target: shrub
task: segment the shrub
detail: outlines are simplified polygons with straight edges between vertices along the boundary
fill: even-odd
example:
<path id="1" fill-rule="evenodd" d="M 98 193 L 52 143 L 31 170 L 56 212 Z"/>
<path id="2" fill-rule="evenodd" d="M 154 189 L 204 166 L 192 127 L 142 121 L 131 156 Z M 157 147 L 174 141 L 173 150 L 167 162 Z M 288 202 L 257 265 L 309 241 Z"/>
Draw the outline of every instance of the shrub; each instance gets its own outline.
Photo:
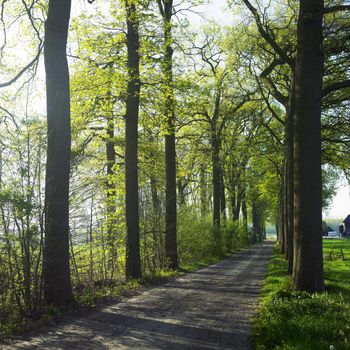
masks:
<path id="1" fill-rule="evenodd" d="M 212 216 L 200 217 L 188 210 L 184 210 L 179 213 L 178 226 L 178 243 L 179 255 L 181 266 L 203 261 L 203 263 L 217 256 L 217 244 L 213 229 L 212 220 Z"/>

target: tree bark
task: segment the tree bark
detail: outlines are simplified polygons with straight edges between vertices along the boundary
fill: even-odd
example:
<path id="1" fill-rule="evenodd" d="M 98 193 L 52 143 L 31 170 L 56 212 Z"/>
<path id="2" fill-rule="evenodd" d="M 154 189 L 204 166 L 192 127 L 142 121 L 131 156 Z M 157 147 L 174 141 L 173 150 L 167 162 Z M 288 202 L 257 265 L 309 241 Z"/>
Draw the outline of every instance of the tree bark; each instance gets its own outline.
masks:
<path id="1" fill-rule="evenodd" d="M 219 140 L 217 140 L 215 127 L 212 126 L 211 146 L 212 148 L 212 173 L 213 195 L 213 224 L 215 229 L 220 230 L 220 210 L 221 188 L 221 183 L 220 178 L 221 174 L 220 163 L 220 153 Z"/>
<path id="2" fill-rule="evenodd" d="M 152 199 L 152 203 L 153 213 L 152 211 L 153 222 L 152 226 L 153 242 L 154 258 L 153 256 L 154 266 L 156 266 L 157 261 L 163 268 L 165 264 L 164 260 L 164 243 L 162 231 L 162 226 L 161 217 L 162 213 L 161 202 L 158 192 L 158 182 L 155 176 L 153 174 L 150 178 L 151 195 Z"/>
<path id="3" fill-rule="evenodd" d="M 278 221 L 278 229 L 279 235 L 278 237 L 281 250 L 281 253 L 284 254 L 285 250 L 284 230 L 284 182 L 282 178 L 279 193 L 279 202 Z M 282 170 L 283 174 L 284 170 Z"/>
<path id="4" fill-rule="evenodd" d="M 208 211 L 208 207 L 207 190 L 207 186 L 205 174 L 205 169 L 203 165 L 202 165 L 200 169 L 200 201 L 201 213 L 201 217 L 205 217 Z"/>
<path id="5" fill-rule="evenodd" d="M 142 274 L 141 270 L 140 249 L 139 214 L 138 174 L 138 129 L 139 107 L 140 84 L 139 69 L 139 52 L 138 13 L 134 2 L 125 0 L 126 10 L 127 34 L 127 56 L 128 78 L 126 105 L 126 130 L 125 169 L 126 199 L 126 226 L 127 230 L 126 247 L 126 278 L 140 278 Z"/>
<path id="6" fill-rule="evenodd" d="M 69 185 L 71 142 L 70 109 L 69 73 L 66 52 L 66 48 L 70 15 L 71 0 L 49 0 L 48 15 L 45 25 L 45 49 L 44 53 L 46 77 L 47 105 L 47 137 L 48 141 L 47 150 L 45 205 L 45 239 L 43 269 L 44 297 L 46 305 L 53 304 L 59 306 L 72 303 L 73 297 L 70 276 L 69 253 Z"/>
<path id="7" fill-rule="evenodd" d="M 212 164 L 212 173 L 213 195 L 213 222 L 214 230 L 216 235 L 218 247 L 221 247 L 220 238 L 220 233 L 221 225 L 220 221 L 221 207 L 221 170 L 220 155 L 221 141 L 220 139 L 221 135 L 219 131 L 218 122 L 220 110 L 221 94 L 221 88 L 222 87 L 218 86 L 218 90 L 216 95 L 214 109 L 210 124 L 211 130 L 211 142 Z"/>
<path id="8" fill-rule="evenodd" d="M 166 175 L 166 222 L 165 251 L 169 269 L 178 269 L 177 234 L 177 207 L 176 184 L 176 165 L 175 110 L 175 102 L 173 86 L 173 69 L 172 26 L 171 20 L 173 13 L 173 0 L 164 0 L 159 3 L 163 19 L 164 31 L 164 51 L 163 74 L 166 94 L 165 107 L 165 114 L 167 122 L 167 133 L 165 137 L 165 153 Z"/>
<path id="9" fill-rule="evenodd" d="M 247 233 L 248 233 L 248 220 L 247 203 L 246 192 L 244 188 L 242 195 L 242 210 L 243 224 L 244 232 Z"/>
<path id="10" fill-rule="evenodd" d="M 323 68 L 324 58 L 322 44 L 322 26 L 323 0 L 300 0 L 300 7 L 297 34 L 297 51 L 295 85 L 295 124 L 294 155 L 295 159 L 294 170 L 294 206 L 295 215 L 293 283 L 295 289 L 311 292 L 324 291 L 322 243 L 322 189 L 321 166 L 321 108 Z"/>
<path id="11" fill-rule="evenodd" d="M 243 178 L 241 176 L 238 184 L 237 187 L 237 198 L 235 207 L 233 215 L 233 219 L 234 221 L 238 221 L 239 220 L 240 210 L 241 208 L 244 189 L 243 187 L 244 185 L 242 182 Z"/>
<path id="12" fill-rule="evenodd" d="M 234 185 L 232 186 L 231 184 L 231 194 L 230 198 L 231 206 L 231 212 L 232 220 L 235 221 L 236 211 L 236 189 Z"/>
<path id="13" fill-rule="evenodd" d="M 225 223 L 226 219 L 227 221 L 226 214 L 226 200 L 225 187 L 223 171 L 222 167 L 220 167 L 220 208 L 221 214 Z"/>
<path id="14" fill-rule="evenodd" d="M 185 183 L 185 186 L 183 182 L 180 178 L 177 182 L 178 191 L 179 203 L 180 207 L 182 207 L 186 205 L 186 201 L 185 190 L 187 186 Z"/>
<path id="15" fill-rule="evenodd" d="M 294 99 L 295 95 L 294 82 L 294 72 L 292 72 L 292 76 L 291 89 L 289 96 L 289 100 L 287 108 L 286 119 L 286 189 L 286 219 L 287 223 L 286 240 L 286 254 L 288 262 L 288 272 L 291 274 L 293 270 L 293 259 L 294 245 L 293 241 L 294 225 L 294 151 L 293 147 L 294 139 Z"/>
<path id="16" fill-rule="evenodd" d="M 161 205 L 158 193 L 158 183 L 156 178 L 152 175 L 150 179 L 151 192 L 152 200 L 152 204 L 154 215 L 159 216 L 161 211 Z"/>
<path id="17" fill-rule="evenodd" d="M 109 263 L 111 270 L 111 279 L 113 276 L 117 252 L 116 249 L 116 222 L 115 218 L 116 212 L 116 188 L 114 168 L 116 163 L 115 145 L 114 138 L 114 130 L 115 126 L 114 119 L 112 112 L 112 108 L 108 108 L 112 113 L 107 117 L 106 136 L 106 154 L 107 168 L 106 191 L 106 198 L 107 202 L 106 206 L 107 216 L 107 240 L 110 251 L 111 249 L 111 254 Z M 107 101 L 110 105 L 112 107 L 110 99 L 111 98 L 110 93 Z"/>
<path id="18" fill-rule="evenodd" d="M 261 229 L 260 222 L 261 224 L 259 208 L 257 203 L 253 201 L 252 206 L 252 214 L 253 232 L 253 238 L 252 236 L 253 243 L 256 243 L 260 241 L 261 239 Z"/>

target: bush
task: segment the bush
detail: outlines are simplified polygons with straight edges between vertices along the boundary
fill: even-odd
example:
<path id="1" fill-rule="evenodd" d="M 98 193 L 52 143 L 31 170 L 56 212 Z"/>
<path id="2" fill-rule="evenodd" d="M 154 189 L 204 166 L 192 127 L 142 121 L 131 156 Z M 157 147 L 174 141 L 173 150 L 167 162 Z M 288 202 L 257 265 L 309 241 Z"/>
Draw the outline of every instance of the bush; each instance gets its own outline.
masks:
<path id="1" fill-rule="evenodd" d="M 222 230 L 223 244 L 223 251 L 229 254 L 238 249 L 246 247 L 249 243 L 249 234 L 245 231 L 243 226 L 238 222 L 228 221 L 225 226 Z"/>
<path id="2" fill-rule="evenodd" d="M 218 257 L 217 250 L 217 243 L 213 228 L 211 216 L 199 217 L 187 209 L 180 212 L 178 222 L 178 245 L 180 264 L 184 266 L 200 262 L 204 263 Z"/>
<path id="3" fill-rule="evenodd" d="M 208 264 L 214 259 L 221 258 L 223 254 L 229 254 L 236 250 L 247 246 L 249 242 L 248 234 L 238 222 L 227 221 L 223 226 L 220 233 L 214 231 L 212 220 L 212 216 L 208 215 L 204 217 L 200 217 L 196 214 L 187 209 L 180 212 L 178 222 L 178 244 L 180 261 L 181 265 L 189 265 L 200 262 L 204 264 Z"/>

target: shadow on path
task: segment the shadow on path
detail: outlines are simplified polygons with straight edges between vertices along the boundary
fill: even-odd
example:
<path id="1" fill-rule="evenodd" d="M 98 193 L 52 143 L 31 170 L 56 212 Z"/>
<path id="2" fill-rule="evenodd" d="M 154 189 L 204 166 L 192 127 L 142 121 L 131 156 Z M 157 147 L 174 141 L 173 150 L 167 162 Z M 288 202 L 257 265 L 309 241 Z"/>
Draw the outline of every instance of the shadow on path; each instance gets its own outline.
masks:
<path id="1" fill-rule="evenodd" d="M 42 333 L 26 337 L 11 345 L 0 346 L 4 350 L 15 349 L 36 350 L 55 349 L 71 350 L 80 349 L 171 349 L 228 349 L 247 350 L 251 349 L 249 337 L 251 319 L 255 313 L 258 297 L 266 267 L 272 253 L 273 242 L 264 242 L 211 266 L 178 278 L 161 286 L 150 288 L 141 293 L 122 302 L 89 313 L 84 317 L 67 317 L 60 323 L 46 328 Z"/>

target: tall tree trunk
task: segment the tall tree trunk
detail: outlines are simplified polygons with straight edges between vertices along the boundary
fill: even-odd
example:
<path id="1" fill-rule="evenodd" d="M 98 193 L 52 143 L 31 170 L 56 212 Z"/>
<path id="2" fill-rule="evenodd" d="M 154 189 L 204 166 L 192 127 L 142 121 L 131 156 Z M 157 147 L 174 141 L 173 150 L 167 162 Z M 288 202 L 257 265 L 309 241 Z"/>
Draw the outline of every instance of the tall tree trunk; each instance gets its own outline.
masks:
<path id="1" fill-rule="evenodd" d="M 158 183 L 156 178 L 152 175 L 150 179 L 151 193 L 152 199 L 152 203 L 153 211 L 155 216 L 159 216 L 160 214 L 161 209 L 160 206 L 160 201 L 158 193 Z"/>
<path id="2" fill-rule="evenodd" d="M 161 213 L 162 213 L 161 206 L 161 201 L 158 194 L 158 184 L 157 180 L 153 174 L 150 178 L 150 182 L 153 212 L 152 216 L 153 220 L 152 229 L 153 241 L 154 259 L 154 266 L 160 266 L 164 267 L 164 244 L 162 232 Z"/>
<path id="3" fill-rule="evenodd" d="M 220 179 L 221 175 L 220 158 L 220 143 L 216 135 L 216 130 L 215 125 L 216 124 L 212 123 L 212 137 L 211 141 L 212 153 L 212 173 L 213 195 L 213 227 L 215 239 L 216 246 L 216 250 L 218 254 L 222 254 L 221 237 L 221 201 L 221 183 Z"/>
<path id="4" fill-rule="evenodd" d="M 90 213 L 89 231 L 88 234 L 88 240 L 87 242 L 89 246 L 89 279 L 91 283 L 93 281 L 94 273 L 94 249 L 93 228 L 93 210 L 95 205 L 93 196 L 91 196 Z"/>
<path id="5" fill-rule="evenodd" d="M 174 126 L 174 121 L 173 118 L 168 120 L 168 127 L 173 130 L 170 134 L 166 135 L 165 143 L 166 143 L 165 151 L 166 155 L 166 229 L 165 242 L 166 256 L 169 262 L 169 268 L 174 269 L 178 269 L 177 237 L 177 219 L 176 186 L 176 158 Z"/>
<path id="6" fill-rule="evenodd" d="M 292 76 L 291 90 L 289 96 L 286 118 L 286 187 L 286 212 L 287 216 L 285 220 L 287 221 L 286 242 L 286 254 L 288 261 L 288 272 L 291 274 L 293 270 L 294 242 L 293 244 L 294 222 L 294 151 L 293 147 L 294 139 L 294 98 L 295 94 L 294 83 L 294 70 Z"/>
<path id="7" fill-rule="evenodd" d="M 45 242 L 43 268 L 44 296 L 46 304 L 62 305 L 72 303 L 73 297 L 70 277 L 69 254 L 69 186 L 71 142 L 69 74 L 66 52 L 66 48 L 71 4 L 71 0 L 49 0 L 48 15 L 45 25 L 45 50 L 44 55 L 46 76 L 48 137 L 46 175 L 45 206 Z"/>
<path id="8" fill-rule="evenodd" d="M 140 85 L 139 68 L 139 52 L 138 13 L 134 1 L 125 0 L 126 10 L 127 34 L 127 52 L 128 80 L 126 104 L 126 135 L 125 164 L 126 203 L 126 226 L 127 230 L 126 247 L 126 278 L 139 278 L 142 274 L 141 270 L 140 249 L 139 214 L 138 174 L 138 126 Z"/>
<path id="9" fill-rule="evenodd" d="M 180 178 L 177 182 L 178 191 L 179 203 L 180 207 L 185 206 L 186 202 L 185 192 L 186 184 L 185 186 Z"/>
<path id="10" fill-rule="evenodd" d="M 220 169 L 220 210 L 224 221 L 226 221 L 227 220 L 226 215 L 226 202 L 225 185 L 224 181 L 223 170 L 221 166 Z"/>
<path id="11" fill-rule="evenodd" d="M 286 166 L 286 148 L 285 150 L 285 155 L 283 168 L 282 172 L 283 176 L 282 183 L 282 190 L 281 188 L 282 194 L 282 203 L 283 201 L 282 210 L 282 216 L 281 221 L 282 219 L 282 224 L 281 229 L 282 227 L 281 236 L 281 252 L 282 254 L 286 254 L 287 249 L 286 244 L 287 228 L 288 222 L 286 218 L 287 218 L 287 209 L 288 205 L 287 200 L 287 191 L 286 186 L 287 180 L 286 175 L 287 177 Z"/>
<path id="12" fill-rule="evenodd" d="M 220 231 L 220 210 L 221 188 L 221 183 L 220 178 L 221 174 L 220 163 L 220 152 L 219 141 L 216 136 L 216 129 L 215 125 L 212 125 L 211 145 L 212 149 L 212 173 L 213 195 L 213 224 L 216 230 Z"/>
<path id="13" fill-rule="evenodd" d="M 243 224 L 243 228 L 245 233 L 248 233 L 248 216 L 247 205 L 246 192 L 244 188 L 242 195 L 242 210 Z"/>
<path id="14" fill-rule="evenodd" d="M 232 220 L 235 221 L 236 211 L 236 187 L 231 185 L 231 194 L 230 198 L 231 206 Z"/>
<path id="15" fill-rule="evenodd" d="M 116 212 L 116 188 L 114 168 L 116 163 L 115 145 L 114 138 L 114 129 L 115 127 L 113 113 L 107 117 L 106 136 L 106 151 L 107 169 L 106 192 L 106 197 L 107 203 L 106 207 L 107 215 L 107 243 L 111 252 L 110 260 L 108 264 L 111 270 L 111 278 L 113 278 L 114 271 L 115 267 L 115 262 L 117 253 L 116 248 L 116 222 L 115 218 Z M 111 111 L 111 107 L 107 109 Z M 112 101 L 107 101 L 110 103 Z"/>
<path id="16" fill-rule="evenodd" d="M 201 213 L 201 217 L 205 217 L 208 211 L 207 189 L 207 185 L 205 175 L 205 169 L 203 165 L 202 165 L 200 169 L 200 197 Z"/>
<path id="17" fill-rule="evenodd" d="M 172 26 L 171 22 L 173 11 L 173 0 L 163 0 L 159 2 L 159 7 L 163 18 L 164 32 L 164 55 L 163 70 L 164 88 L 166 92 L 165 109 L 165 114 L 167 122 L 167 133 L 165 137 L 165 153 L 166 175 L 166 225 L 165 246 L 166 256 L 169 268 L 174 269 L 178 269 L 177 234 L 177 210 L 176 187 L 176 167 L 175 124 L 175 113 L 174 109 L 175 105 L 173 85 L 173 69 Z"/>
<path id="18" fill-rule="evenodd" d="M 285 180 L 281 179 L 281 182 L 279 194 L 279 203 L 278 222 L 279 242 L 282 254 L 284 254 L 285 250 L 284 229 L 284 181 Z M 284 172 L 283 168 L 282 170 L 282 174 Z"/>
<path id="19" fill-rule="evenodd" d="M 287 142 L 286 140 L 285 151 L 285 159 L 284 163 L 285 163 L 284 169 L 283 180 L 283 198 L 284 202 L 283 209 L 284 210 L 283 215 L 284 220 L 283 223 L 283 246 L 282 253 L 284 253 L 286 259 L 288 259 L 288 239 L 290 236 L 289 225 L 288 216 L 289 210 L 291 203 L 289 203 L 288 190 L 288 164 L 287 157 L 288 159 L 287 150 Z M 293 204 L 294 206 L 294 201 Z"/>
<path id="20" fill-rule="evenodd" d="M 243 193 L 244 191 L 242 183 L 241 184 L 242 179 L 239 179 L 240 183 L 238 183 L 237 188 L 237 199 L 235 208 L 234 213 L 233 219 L 234 221 L 238 221 L 239 220 L 239 216 L 242 203 L 242 199 L 244 194 Z"/>
<path id="21" fill-rule="evenodd" d="M 256 243 L 260 241 L 261 237 L 261 232 L 260 228 L 261 228 L 260 224 L 261 224 L 260 218 L 260 214 L 258 204 L 254 201 L 253 200 L 252 207 L 252 215 L 253 233 L 253 238 L 252 236 L 253 243 Z"/>
<path id="22" fill-rule="evenodd" d="M 220 152 L 221 142 L 220 138 L 221 134 L 219 130 L 218 121 L 220 112 L 221 92 L 221 86 L 218 86 L 218 89 L 216 95 L 213 114 L 210 125 L 211 129 L 211 142 L 212 164 L 212 173 L 213 195 L 213 221 L 214 231 L 216 235 L 218 250 L 219 252 L 221 249 L 221 241 L 220 243 L 221 235 L 220 231 L 221 225 L 220 221 L 221 199 L 221 173 Z"/>
<path id="23" fill-rule="evenodd" d="M 310 292 L 318 292 L 324 290 L 322 242 L 322 189 L 321 166 L 321 124 L 320 120 L 321 114 L 323 67 L 324 58 L 322 40 L 323 0 L 301 0 L 297 33 L 297 50 L 295 88 L 295 129 L 294 150 L 295 164 L 294 168 L 295 214 L 295 229 L 293 279 L 294 289 L 303 290 Z"/>

